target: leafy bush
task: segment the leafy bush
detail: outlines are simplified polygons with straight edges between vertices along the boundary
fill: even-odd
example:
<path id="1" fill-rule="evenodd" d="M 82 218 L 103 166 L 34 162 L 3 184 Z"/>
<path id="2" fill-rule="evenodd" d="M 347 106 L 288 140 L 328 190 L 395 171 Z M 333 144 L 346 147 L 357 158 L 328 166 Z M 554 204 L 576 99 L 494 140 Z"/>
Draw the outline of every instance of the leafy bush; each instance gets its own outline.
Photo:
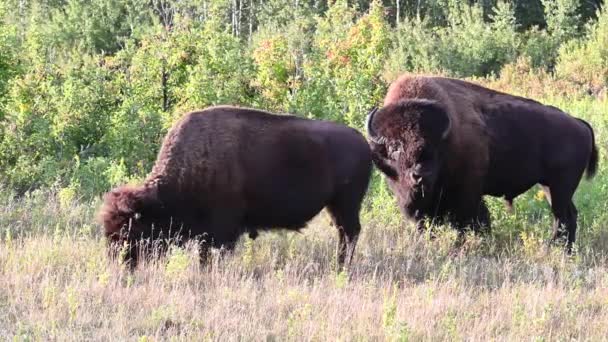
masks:
<path id="1" fill-rule="evenodd" d="M 10 97 L 6 106 L 7 116 L 3 124 L 4 137 L 0 144 L 0 172 L 4 173 L 15 188 L 22 189 L 44 185 L 51 185 L 58 178 L 64 180 L 73 156 L 85 156 L 100 148 L 99 144 L 109 123 L 107 113 L 112 111 L 114 104 L 114 95 L 111 87 L 107 80 L 108 75 L 104 69 L 97 67 L 97 58 L 86 56 L 73 57 L 74 64 L 66 67 L 35 65 L 21 76 L 17 77 L 11 82 Z"/>
<path id="2" fill-rule="evenodd" d="M 482 76 L 498 72 L 503 64 L 513 61 L 517 56 L 521 38 L 516 31 L 516 25 L 513 8 L 508 4 L 500 1 L 494 9 L 490 24 L 485 22 L 481 6 L 467 6 L 458 2 L 452 2 L 448 14 L 448 25 L 444 27 L 429 27 L 427 21 L 415 20 L 405 20 L 398 28 L 395 34 L 396 45 L 388 64 L 388 78 L 394 78 L 394 75 L 404 71 L 425 72 L 444 71 L 451 75 L 458 76 Z"/>
<path id="3" fill-rule="evenodd" d="M 387 86 L 381 82 L 382 67 L 390 49 L 390 34 L 389 27 L 383 16 L 382 8 L 379 1 L 374 1 L 368 13 L 355 20 L 355 12 L 347 6 L 345 1 L 336 1 L 328 10 L 325 17 L 319 19 L 316 36 L 313 44 L 315 53 L 313 59 L 304 63 L 305 80 L 301 94 L 308 104 L 299 102 L 305 106 L 315 105 L 307 112 L 316 117 L 330 119 L 361 128 L 365 115 L 371 106 L 379 102 Z"/>
<path id="4" fill-rule="evenodd" d="M 241 44 L 238 38 L 231 34 L 225 29 L 208 24 L 199 28 L 185 29 L 179 33 L 179 40 L 189 41 L 185 45 L 192 62 L 186 63 L 183 69 L 184 85 L 172 85 L 179 100 L 177 107 L 173 110 L 173 121 L 186 111 L 203 108 L 210 105 L 223 104 L 243 105 L 251 102 L 252 93 L 249 83 L 252 76 L 252 57 L 246 54 L 246 47 Z M 179 47 L 173 54 L 183 53 L 185 47 Z M 165 127 L 169 127 L 172 121 L 165 121 Z"/>
<path id="5" fill-rule="evenodd" d="M 580 5 L 579 0 L 542 0 L 547 27 L 543 30 L 534 27 L 525 34 L 526 38 L 525 44 L 523 50 L 524 55 L 531 57 L 533 66 L 546 68 L 550 70 L 554 69 L 560 46 L 578 36 L 580 32 L 579 24 L 580 20 L 580 15 L 578 11 Z"/>
<path id="6" fill-rule="evenodd" d="M 599 10 L 597 15 L 598 19 L 588 26 L 586 36 L 579 40 L 575 40 L 561 47 L 559 53 L 559 58 L 556 70 L 558 77 L 564 78 L 574 82 L 579 85 L 586 87 L 589 93 L 596 94 L 606 90 L 608 86 L 608 9 L 604 8 L 603 10 Z"/>
<path id="7" fill-rule="evenodd" d="M 0 7 L 0 28 L 3 28 L 0 32 L 0 122 L 4 116 L 4 111 L 3 106 L 8 98 L 6 97 L 9 87 L 10 80 L 17 74 L 17 52 L 15 48 L 16 46 L 15 39 L 16 41 L 16 28 L 13 26 L 5 25 L 3 21 L 6 11 L 5 5 L 1 2 Z M 2 136 L 2 132 L 0 129 L 0 140 Z"/>
<path id="8" fill-rule="evenodd" d="M 266 35 L 264 38 L 257 42 L 253 52 L 253 57 L 257 70 L 256 75 L 251 84 L 260 90 L 261 94 L 264 101 L 269 109 L 279 110 L 288 104 L 290 95 L 296 86 L 295 72 L 296 66 L 296 61 L 289 46 L 288 36 L 278 33 Z"/>

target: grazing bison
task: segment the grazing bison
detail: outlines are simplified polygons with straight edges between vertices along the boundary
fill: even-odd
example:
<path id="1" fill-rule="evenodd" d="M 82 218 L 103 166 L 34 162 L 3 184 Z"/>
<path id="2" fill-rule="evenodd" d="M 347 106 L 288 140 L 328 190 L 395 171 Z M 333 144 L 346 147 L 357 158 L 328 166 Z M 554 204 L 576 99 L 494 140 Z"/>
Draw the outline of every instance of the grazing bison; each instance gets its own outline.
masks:
<path id="1" fill-rule="evenodd" d="M 390 187 L 398 199 L 400 208 L 406 217 L 413 219 L 422 228 L 421 221 L 426 218 L 441 222 L 445 220 L 461 230 L 469 226 L 476 230 L 490 226 L 489 212 L 482 198 L 484 194 L 504 197 L 508 203 L 537 183 L 541 184 L 549 200 L 555 220 L 552 241 L 567 236 L 567 248 L 569 252 L 575 240 L 577 211 L 571 199 L 586 168 L 588 179 L 596 173 L 598 159 L 593 130 L 587 122 L 573 117 L 556 108 L 532 100 L 495 91 L 464 81 L 442 77 L 402 76 L 390 86 L 381 109 L 374 108 L 368 115 L 366 126 L 371 145 L 374 164 L 386 175 Z"/>
<path id="2" fill-rule="evenodd" d="M 356 130 L 336 123 L 306 119 L 288 115 L 275 115 L 259 110 L 226 106 L 218 106 L 186 114 L 166 135 L 152 172 L 142 186 L 124 186 L 113 190 L 105 195 L 99 217 L 111 246 L 128 244 L 126 259 L 130 260 L 132 268 L 136 265 L 138 254 L 145 250 L 143 241 L 157 242 L 167 238 L 183 242 L 191 238 L 205 239 L 204 246 L 232 248 L 241 234 L 247 233 L 253 238 L 261 231 L 276 228 L 299 230 L 326 206 L 339 233 L 338 262 L 340 266 L 351 260 L 360 230 L 359 212 L 362 200 L 367 190 L 372 167 L 371 152 L 366 139 Z M 207 247 L 201 249 L 201 261 L 205 262 Z"/>

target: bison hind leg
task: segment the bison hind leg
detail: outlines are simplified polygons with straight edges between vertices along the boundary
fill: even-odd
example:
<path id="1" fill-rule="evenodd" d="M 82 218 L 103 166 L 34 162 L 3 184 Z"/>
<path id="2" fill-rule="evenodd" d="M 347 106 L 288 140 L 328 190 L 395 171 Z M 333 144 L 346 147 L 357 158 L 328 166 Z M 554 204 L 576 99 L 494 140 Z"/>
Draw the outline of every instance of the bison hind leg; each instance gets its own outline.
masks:
<path id="1" fill-rule="evenodd" d="M 505 197 L 504 199 L 505 205 L 506 208 L 508 213 L 511 214 L 514 212 L 513 205 L 513 198 L 509 198 Z"/>
<path id="2" fill-rule="evenodd" d="M 572 201 L 573 196 L 579 179 L 573 180 L 569 182 L 562 178 L 557 180 L 549 185 L 551 197 L 551 207 L 554 218 L 553 235 L 550 242 L 555 242 L 566 239 L 565 245 L 567 253 L 570 253 L 574 244 L 577 227 L 577 211 Z"/>
<path id="3" fill-rule="evenodd" d="M 359 217 L 360 204 L 346 200 L 340 200 L 332 202 L 328 206 L 328 210 L 334 224 L 338 231 L 337 263 L 340 270 L 345 267 L 343 266 L 350 264 L 354 255 L 354 251 L 356 246 L 361 228 Z"/>
<path id="4" fill-rule="evenodd" d="M 564 206 L 559 206 L 555 205 L 551 207 L 555 216 L 554 221 L 552 237 L 550 241 L 552 243 L 564 243 L 568 253 L 572 252 L 573 245 L 575 241 L 575 236 L 577 228 L 577 220 L 578 212 L 571 200 L 570 203 Z"/>
<path id="5" fill-rule="evenodd" d="M 259 233 L 257 229 L 255 228 L 247 228 L 248 236 L 250 239 L 255 240 L 259 235 Z"/>

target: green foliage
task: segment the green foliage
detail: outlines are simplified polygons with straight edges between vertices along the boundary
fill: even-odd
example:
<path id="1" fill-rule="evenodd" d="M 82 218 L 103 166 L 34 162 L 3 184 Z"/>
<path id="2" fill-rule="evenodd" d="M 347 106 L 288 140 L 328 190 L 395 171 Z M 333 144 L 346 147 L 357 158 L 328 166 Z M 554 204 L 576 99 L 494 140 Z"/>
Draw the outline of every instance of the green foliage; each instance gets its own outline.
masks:
<path id="1" fill-rule="evenodd" d="M 68 175 L 66 166 L 76 157 L 85 157 L 93 152 L 97 144 L 103 137 L 108 121 L 107 113 L 111 111 L 114 105 L 112 90 L 108 82 L 106 70 L 97 66 L 97 57 L 83 56 L 73 56 L 73 64 L 64 67 L 35 65 L 11 82 L 10 97 L 5 107 L 7 112 L 6 118 L 2 123 L 4 134 L 3 139 L 0 143 L 0 172 L 4 172 L 13 187 L 21 190 L 42 185 L 50 185 L 58 178 L 65 179 Z"/>
<path id="2" fill-rule="evenodd" d="M 253 52 L 253 56 L 257 69 L 256 77 L 253 81 L 253 85 L 260 90 L 262 97 L 265 101 L 270 109 L 278 110 L 288 103 L 288 99 L 292 90 L 295 86 L 295 59 L 290 53 L 288 37 L 280 34 L 275 34 L 268 36 L 259 43 Z"/>
<path id="3" fill-rule="evenodd" d="M 323 104 L 323 112 L 316 115 L 347 123 L 356 127 L 362 127 L 364 117 L 370 107 L 380 101 L 386 88 L 380 81 L 382 66 L 390 48 L 389 27 L 383 16 L 383 9 L 378 1 L 373 2 L 369 12 L 354 22 L 355 12 L 347 6 L 345 1 L 337 1 L 330 8 L 324 18 L 320 19 L 314 46 L 317 51 L 316 60 L 305 65 L 305 72 L 310 69 L 311 79 L 307 83 L 307 87 L 312 85 L 327 89 L 319 100 Z"/>
<path id="4" fill-rule="evenodd" d="M 580 16 L 577 11 L 580 4 L 580 0 L 542 0 L 548 32 L 549 32 L 553 35 L 554 39 L 564 41 L 572 38 L 577 35 L 579 27 Z"/>
<path id="5" fill-rule="evenodd" d="M 546 67 L 550 69 L 554 67 L 558 54 L 558 50 L 562 44 L 576 37 L 579 32 L 580 15 L 578 14 L 579 0 L 542 0 L 547 27 L 546 30 L 540 31 L 535 29 L 530 31 L 529 36 L 529 41 L 525 50 L 529 56 L 533 57 L 533 65 Z"/>
<path id="6" fill-rule="evenodd" d="M 3 19 L 6 14 L 7 10 L 4 3 L 0 3 L 0 122 L 4 116 L 3 106 L 5 103 L 10 81 L 17 73 L 16 29 L 14 26 L 6 24 Z M 0 130 L 0 137 L 2 136 Z"/>
<path id="7" fill-rule="evenodd" d="M 448 13 L 448 25 L 444 27 L 429 27 L 428 22 L 417 20 L 406 20 L 399 26 L 396 36 L 397 43 L 395 49 L 391 54 L 387 78 L 391 79 L 403 71 L 426 72 L 441 70 L 456 76 L 480 76 L 497 73 L 504 64 L 513 61 L 517 56 L 521 38 L 516 29 L 516 22 L 513 8 L 507 3 L 500 1 L 493 10 L 490 23 L 486 23 L 481 6 L 470 7 L 456 1 L 451 1 Z"/>
<path id="8" fill-rule="evenodd" d="M 306 77 L 304 70 L 305 64 L 310 62 L 314 55 L 313 43 L 316 21 L 306 10 L 298 8 L 295 13 L 290 12 L 291 21 L 280 24 L 274 21 L 265 22 L 252 37 L 251 52 L 254 61 L 255 75 L 251 84 L 260 96 L 260 105 L 265 108 L 275 110 L 295 111 L 302 105 L 306 105 L 306 101 L 301 101 L 300 92 Z"/>
<path id="9" fill-rule="evenodd" d="M 190 59 L 187 63 L 182 62 L 180 74 L 183 79 L 183 84 L 171 84 L 170 88 L 175 89 L 175 95 L 179 98 L 177 107 L 173 111 L 173 120 L 182 115 L 184 111 L 203 108 L 210 105 L 221 104 L 243 104 L 248 102 L 250 91 L 249 82 L 252 71 L 251 57 L 245 53 L 245 48 L 236 37 L 223 28 L 214 26 L 209 21 L 201 27 L 185 25 L 177 35 L 175 40 L 181 42 L 173 54 L 181 54 L 183 59 Z M 169 127 L 172 121 L 165 121 L 165 127 Z"/>
<path id="10" fill-rule="evenodd" d="M 190 265 L 192 261 L 183 249 L 172 247 L 169 252 L 168 257 L 168 261 L 165 267 L 165 273 L 168 278 L 173 279 L 177 278 L 178 279 L 183 275 Z"/>
<path id="11" fill-rule="evenodd" d="M 573 41 L 563 46 L 559 52 L 559 61 L 556 67 L 557 76 L 571 80 L 580 85 L 586 86 L 591 93 L 596 93 L 606 89 L 608 85 L 608 9 L 604 8 L 603 10 L 598 11 L 597 20 L 589 25 L 586 36 L 582 39 Z"/>
<path id="12" fill-rule="evenodd" d="M 477 7 L 466 8 L 461 4 L 450 13 L 450 30 L 440 32 L 441 41 L 446 48 L 445 53 L 441 54 L 440 65 L 460 76 L 485 75 L 498 71 L 501 65 L 514 59 L 516 55 L 518 40 L 516 39 L 514 14 L 512 9 L 507 3 L 500 3 L 493 16 L 493 21 L 489 26 L 484 22 L 481 9 Z"/>
<path id="13" fill-rule="evenodd" d="M 113 53 L 120 49 L 122 41 L 133 34 L 136 26 L 143 21 L 138 11 L 144 11 L 143 1 L 95 0 L 85 2 L 78 0 L 67 0 L 63 6 L 53 8 L 48 14 L 49 22 L 46 26 L 46 34 L 52 46 L 59 51 L 68 51 L 73 48 L 78 48 L 90 53 L 98 52 Z"/>
<path id="14" fill-rule="evenodd" d="M 86 196 L 93 196 L 116 184 L 141 179 L 151 168 L 165 132 L 185 112 L 217 104 L 235 104 L 341 122 L 360 129 L 368 109 L 380 103 L 389 82 L 402 72 L 440 73 L 459 77 L 496 75 L 502 70 L 508 77 L 521 56 L 548 81 L 545 69 L 551 70 L 559 53 L 558 76 L 569 82 L 586 85 L 592 94 L 601 94 L 606 85 L 605 11 L 597 13 L 599 19 L 588 26 L 586 35 L 580 37 L 581 21 L 592 17 L 591 2 L 580 3 L 574 0 L 515 2 L 488 0 L 468 2 L 458 0 L 348 1 L 301 0 L 297 1 L 159 0 L 26 1 L 7 0 L 0 5 L 0 182 L 19 193 L 41 187 L 71 188 Z M 380 177 L 374 177 L 368 206 L 389 214 L 393 207 Z M 544 9 L 546 21 L 534 14 Z"/>

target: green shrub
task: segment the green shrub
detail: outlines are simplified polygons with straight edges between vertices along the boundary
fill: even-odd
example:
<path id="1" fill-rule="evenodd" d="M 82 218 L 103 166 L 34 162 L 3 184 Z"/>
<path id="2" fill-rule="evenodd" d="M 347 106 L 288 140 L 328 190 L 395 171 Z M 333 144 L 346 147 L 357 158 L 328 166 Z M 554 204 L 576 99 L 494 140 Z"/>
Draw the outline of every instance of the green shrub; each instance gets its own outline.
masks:
<path id="1" fill-rule="evenodd" d="M 605 90 L 608 86 L 608 10 L 604 8 L 603 10 L 599 10 L 597 15 L 598 19 L 587 27 L 587 33 L 582 39 L 572 41 L 562 46 L 559 51 L 559 57 L 556 72 L 559 77 L 567 79 L 587 88 L 590 93 L 595 94 Z"/>
<path id="2" fill-rule="evenodd" d="M 428 22 L 419 20 L 406 20 L 400 25 L 395 33 L 396 46 L 391 55 L 388 65 L 388 79 L 393 78 L 397 74 L 404 71 L 421 72 L 445 72 L 454 76 L 482 76 L 498 72 L 505 63 L 513 61 L 517 56 L 521 38 L 517 32 L 513 8 L 508 3 L 499 2 L 495 8 L 489 24 L 485 22 L 481 6 L 469 6 L 456 2 L 452 2 L 448 12 L 448 25 L 444 27 L 429 27 Z"/>
<path id="3" fill-rule="evenodd" d="M 575 0 L 543 1 L 545 18 L 531 18 L 526 9 L 540 10 L 541 1 L 526 5 L 521 2 L 487 1 L 474 4 L 457 0 L 400 3 L 398 20 L 394 3 L 379 1 L 303 1 L 287 2 L 171 1 L 153 2 L 104 0 L 55 2 L 26 2 L 10 0 L 0 3 L 0 182 L 20 193 L 42 187 L 74 187 L 90 196 L 118 183 L 143 178 L 150 170 L 167 129 L 187 111 L 217 104 L 231 104 L 255 107 L 344 123 L 361 130 L 367 110 L 381 102 L 389 83 L 403 72 L 442 74 L 459 77 L 475 77 L 500 89 L 539 98 L 583 98 L 585 93 L 601 96 L 607 84 L 605 11 L 598 11 L 598 20 L 589 26 L 584 37 L 580 38 L 581 19 L 588 19 L 589 5 Z M 551 73 L 560 49 L 556 74 Z M 534 21 L 544 25 L 529 29 Z"/>

